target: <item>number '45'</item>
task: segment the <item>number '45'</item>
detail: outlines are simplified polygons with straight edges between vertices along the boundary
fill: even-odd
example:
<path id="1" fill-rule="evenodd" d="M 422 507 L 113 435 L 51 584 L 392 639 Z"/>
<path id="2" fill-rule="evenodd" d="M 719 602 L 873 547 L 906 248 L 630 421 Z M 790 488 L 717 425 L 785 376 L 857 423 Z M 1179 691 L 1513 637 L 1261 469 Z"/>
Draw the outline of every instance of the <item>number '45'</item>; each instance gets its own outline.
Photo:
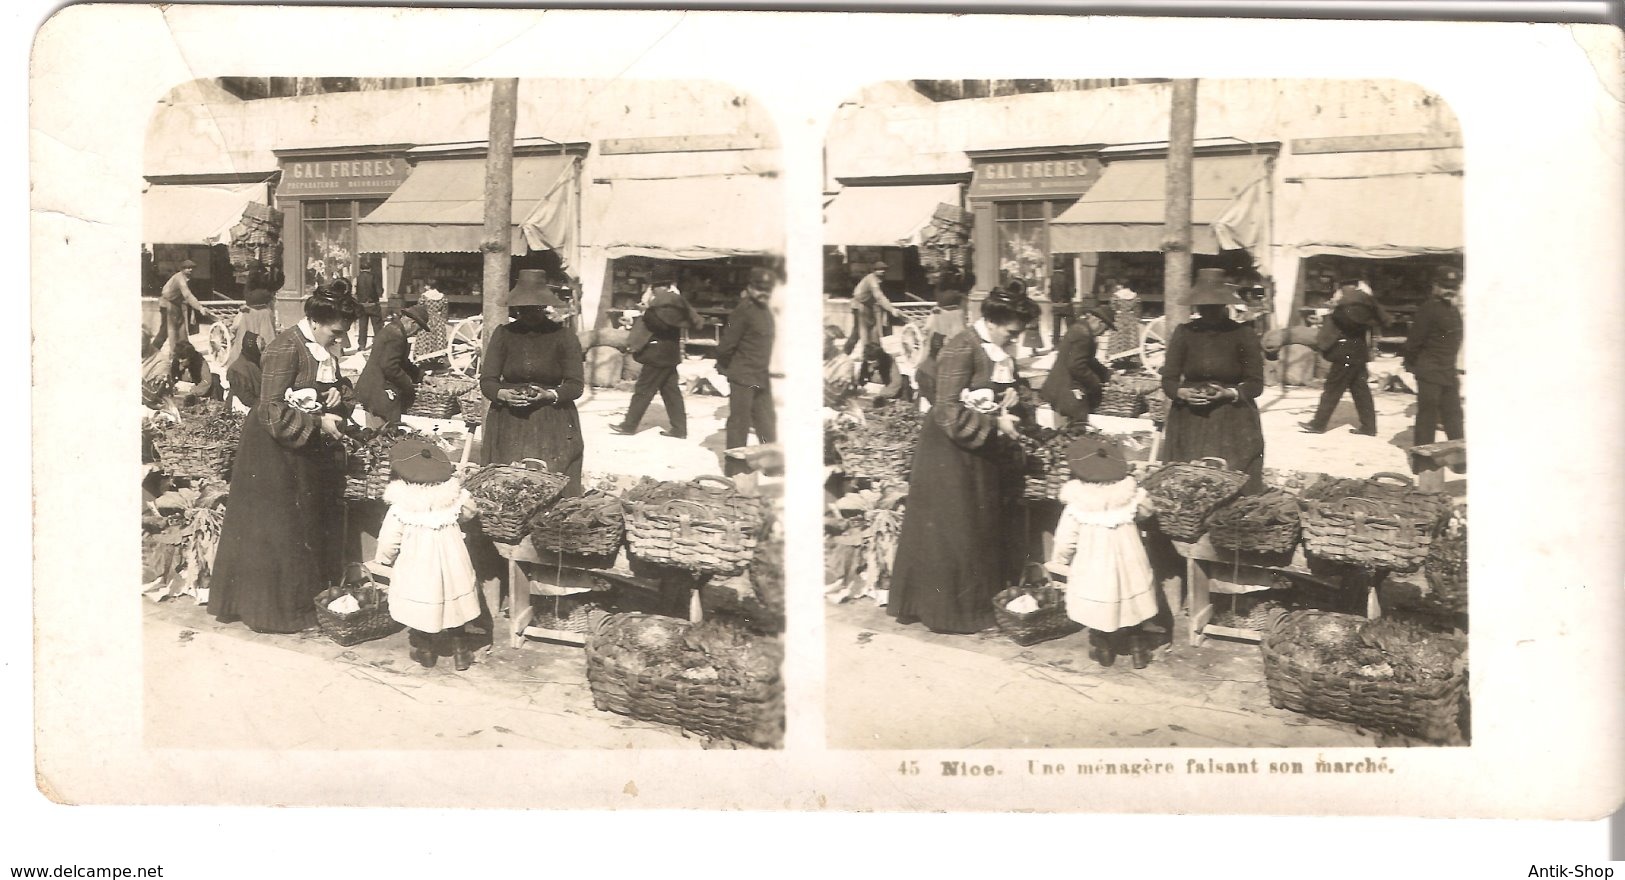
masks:
<path id="1" fill-rule="evenodd" d="M 899 773 L 903 775 L 918 775 L 919 771 L 917 761 L 911 760 L 901 762 L 899 769 Z"/>

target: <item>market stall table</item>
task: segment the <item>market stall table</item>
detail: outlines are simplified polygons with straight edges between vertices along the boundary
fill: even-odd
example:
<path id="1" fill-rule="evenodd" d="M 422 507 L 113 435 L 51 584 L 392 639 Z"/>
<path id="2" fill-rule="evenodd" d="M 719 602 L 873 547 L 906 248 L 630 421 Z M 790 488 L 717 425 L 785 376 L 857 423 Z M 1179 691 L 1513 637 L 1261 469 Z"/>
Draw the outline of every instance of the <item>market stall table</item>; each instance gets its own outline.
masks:
<path id="1" fill-rule="evenodd" d="M 1206 637 L 1215 636 L 1258 642 L 1262 635 L 1255 630 L 1219 625 L 1211 622 L 1214 612 L 1210 593 L 1245 593 L 1276 587 L 1272 574 L 1284 574 L 1296 579 L 1309 580 L 1326 586 L 1353 589 L 1363 585 L 1367 590 L 1367 617 L 1374 620 L 1382 615 L 1377 591 L 1384 576 L 1355 570 L 1349 575 L 1365 583 L 1350 584 L 1311 572 L 1302 545 L 1296 547 L 1290 560 L 1282 565 L 1281 554 L 1264 554 L 1219 550 L 1204 533 L 1196 542 L 1171 541 L 1174 548 L 1186 561 L 1189 590 L 1188 616 L 1190 625 L 1189 642 L 1190 646 L 1200 646 Z"/>
<path id="2" fill-rule="evenodd" d="M 530 625 L 535 612 L 528 598 L 535 595 L 566 595 L 624 587 L 659 593 L 664 582 L 652 582 L 628 569 L 584 567 L 566 564 L 557 556 L 544 557 L 527 540 L 511 544 L 493 541 L 497 551 L 508 563 L 509 603 L 509 646 L 515 648 L 523 647 L 527 637 L 554 641 L 580 646 L 585 645 L 585 636 L 581 633 Z M 702 581 L 674 571 L 674 576 L 686 581 L 689 590 L 688 619 L 697 623 L 703 619 L 700 595 Z M 490 579 L 480 586 L 488 607 L 495 619 L 500 600 L 501 581 Z"/>

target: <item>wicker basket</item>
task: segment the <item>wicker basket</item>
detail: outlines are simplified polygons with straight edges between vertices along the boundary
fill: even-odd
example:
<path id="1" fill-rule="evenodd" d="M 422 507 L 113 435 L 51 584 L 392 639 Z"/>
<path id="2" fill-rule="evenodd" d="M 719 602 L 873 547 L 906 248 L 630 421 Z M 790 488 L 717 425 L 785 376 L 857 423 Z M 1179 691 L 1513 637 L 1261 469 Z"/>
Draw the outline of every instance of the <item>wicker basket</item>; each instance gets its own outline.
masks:
<path id="1" fill-rule="evenodd" d="M 458 407 L 463 421 L 470 426 L 477 426 L 483 423 L 489 411 L 490 400 L 486 398 L 479 388 L 475 388 L 457 398 Z"/>
<path id="2" fill-rule="evenodd" d="M 538 551 L 593 556 L 612 556 L 617 553 L 623 541 L 625 525 L 625 506 L 621 500 L 604 492 L 590 491 L 582 496 L 565 498 L 536 512 L 531 521 L 529 531 L 531 543 Z"/>
<path id="3" fill-rule="evenodd" d="M 1279 490 L 1270 490 L 1258 495 L 1239 498 L 1213 512 L 1207 522 L 1209 538 L 1215 547 L 1233 551 L 1271 553 L 1291 553 L 1299 540 L 1301 525 L 1301 505 L 1295 496 Z"/>
<path id="4" fill-rule="evenodd" d="M 993 602 L 995 622 L 1001 632 L 1019 645 L 1026 646 L 1061 637 L 1077 631 L 1082 628 L 1066 615 L 1064 591 L 1052 586 L 1019 586 L 1006 589 L 995 595 Z M 1036 611 L 1023 613 L 1009 611 L 1006 605 L 1024 595 L 1032 595 L 1040 607 Z"/>
<path id="5" fill-rule="evenodd" d="M 569 480 L 566 475 L 549 471 L 542 460 L 526 459 L 518 465 L 487 465 L 468 478 L 464 485 L 475 501 L 481 530 L 490 538 L 501 543 L 515 543 L 524 538 L 529 524 L 538 511 L 557 500 Z"/>
<path id="6" fill-rule="evenodd" d="M 1344 618 L 1348 627 L 1363 625 L 1364 620 L 1355 616 L 1312 610 L 1298 610 L 1279 615 L 1264 635 L 1261 645 L 1267 684 L 1272 705 L 1311 716 L 1345 722 L 1375 730 L 1444 743 L 1460 741 L 1461 735 L 1458 719 L 1466 689 L 1465 663 L 1449 678 L 1404 682 L 1347 675 L 1295 661 L 1281 650 L 1281 642 L 1295 635 L 1300 628 L 1312 627 L 1329 618 Z"/>
<path id="7" fill-rule="evenodd" d="M 1385 502 L 1393 514 L 1412 520 L 1430 531 L 1450 512 L 1452 506 L 1449 497 L 1443 494 L 1422 491 L 1416 488 L 1413 481 L 1407 476 L 1391 472 L 1380 472 L 1365 480 L 1347 479 L 1329 479 L 1305 492 L 1305 496 L 1320 500 L 1332 500 L 1342 497 L 1359 497 Z"/>
<path id="8" fill-rule="evenodd" d="M 1145 412 L 1145 399 L 1132 383 L 1114 380 L 1102 390 L 1101 402 L 1095 411 L 1102 415 L 1127 418 L 1135 418 Z"/>
<path id="9" fill-rule="evenodd" d="M 737 493 L 731 481 L 721 477 L 703 476 L 687 483 L 660 482 L 628 498 L 631 508 L 627 518 L 627 533 L 630 550 L 641 559 L 661 565 L 710 574 L 731 575 L 742 571 L 753 558 L 763 521 L 760 499 Z"/>
<path id="10" fill-rule="evenodd" d="M 152 431 L 151 439 L 165 471 L 172 476 L 194 479 L 214 479 L 229 480 L 240 438 L 242 419 L 221 404 L 206 404 L 182 411 L 180 423 Z M 213 430 L 202 428 L 203 422 L 213 422 Z"/>
<path id="11" fill-rule="evenodd" d="M 1207 519 L 1214 510 L 1239 495 L 1248 478 L 1246 474 L 1230 470 L 1225 460 L 1209 457 L 1190 463 L 1171 464 L 1150 474 L 1143 483 L 1154 505 L 1159 528 L 1168 537 L 1182 541 L 1195 541 L 1203 531 Z"/>
<path id="12" fill-rule="evenodd" d="M 349 453 L 346 461 L 345 498 L 352 500 L 381 500 L 392 476 L 389 450 L 401 436 L 393 433 L 383 433 Z"/>
<path id="13" fill-rule="evenodd" d="M 350 646 L 386 636 L 400 628 L 390 615 L 387 592 L 375 586 L 364 566 L 352 564 L 339 584 L 318 594 L 314 601 L 319 630 L 341 646 Z M 358 611 L 346 613 L 334 612 L 327 606 L 345 595 L 354 595 L 361 607 Z"/>
<path id="14" fill-rule="evenodd" d="M 783 683 L 776 671 L 771 677 L 737 686 L 686 680 L 680 677 L 650 674 L 620 660 L 610 641 L 620 630 L 641 627 L 653 619 L 651 615 L 628 613 L 600 617 L 586 642 L 587 676 L 596 709 L 671 725 L 711 736 L 724 737 L 763 748 L 776 748 L 782 744 L 784 721 Z M 667 620 L 665 627 L 685 628 L 690 625 Z"/>
<path id="15" fill-rule="evenodd" d="M 1148 417 L 1156 424 L 1161 424 L 1165 422 L 1171 405 L 1170 399 L 1159 389 L 1155 389 L 1146 394 L 1144 398 Z"/>
<path id="16" fill-rule="evenodd" d="M 1466 613 L 1468 609 L 1466 535 L 1462 534 L 1454 537 L 1440 536 L 1433 541 L 1424 564 L 1424 574 L 1430 590 L 1422 599 L 1421 604 L 1428 610 L 1435 610 L 1452 614 Z"/>
<path id="17" fill-rule="evenodd" d="M 1303 542 L 1307 551 L 1318 558 L 1362 567 L 1403 573 L 1416 570 L 1427 557 L 1432 537 L 1432 526 L 1395 512 L 1404 509 L 1392 503 L 1362 497 L 1345 497 L 1331 500 L 1311 500 L 1306 502 L 1303 518 Z"/>
<path id="18" fill-rule="evenodd" d="M 460 377 L 445 377 L 435 376 L 426 378 L 416 390 L 413 405 L 403 414 L 414 416 L 439 419 L 450 419 L 460 412 L 459 398 L 478 387 L 478 383 L 473 380 Z"/>

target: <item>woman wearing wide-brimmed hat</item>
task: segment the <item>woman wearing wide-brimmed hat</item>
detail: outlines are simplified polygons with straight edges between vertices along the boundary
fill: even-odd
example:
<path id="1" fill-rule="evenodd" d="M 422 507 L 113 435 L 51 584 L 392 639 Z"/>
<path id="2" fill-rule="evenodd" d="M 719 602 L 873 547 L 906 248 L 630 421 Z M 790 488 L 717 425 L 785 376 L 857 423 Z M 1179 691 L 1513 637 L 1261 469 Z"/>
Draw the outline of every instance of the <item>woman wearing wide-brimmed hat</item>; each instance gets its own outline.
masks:
<path id="1" fill-rule="evenodd" d="M 1263 355 L 1259 337 L 1251 327 L 1231 320 L 1227 307 L 1242 304 L 1234 286 L 1225 282 L 1223 269 L 1204 269 L 1199 271 L 1189 299 L 1195 317 L 1175 329 L 1168 343 L 1162 374 L 1162 389 L 1172 402 L 1165 423 L 1164 460 L 1176 463 L 1214 456 L 1224 459 L 1230 468 L 1250 475 L 1244 492 L 1261 491 L 1264 443 L 1256 399 L 1263 391 Z"/>
<path id="2" fill-rule="evenodd" d="M 572 311 L 549 287 L 544 270 L 520 270 L 518 284 L 509 292 L 508 307 L 513 321 L 495 329 L 480 361 L 481 393 L 493 402 L 484 424 L 481 463 L 510 464 L 530 457 L 544 461 L 549 469 L 569 476 L 565 494 L 580 495 L 584 447 L 576 401 L 584 391 L 583 351 L 577 336 L 564 325 Z"/>

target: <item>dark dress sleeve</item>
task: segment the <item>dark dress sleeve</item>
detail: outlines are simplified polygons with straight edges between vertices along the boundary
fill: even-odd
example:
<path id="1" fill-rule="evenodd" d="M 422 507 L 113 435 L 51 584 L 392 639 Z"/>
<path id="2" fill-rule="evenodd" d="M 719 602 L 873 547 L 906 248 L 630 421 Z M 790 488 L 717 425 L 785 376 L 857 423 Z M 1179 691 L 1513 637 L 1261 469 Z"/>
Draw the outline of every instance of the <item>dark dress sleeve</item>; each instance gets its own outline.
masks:
<path id="1" fill-rule="evenodd" d="M 1245 327 L 1240 330 L 1239 352 L 1241 380 L 1238 384 L 1239 393 L 1245 398 L 1256 399 L 1262 395 L 1264 384 L 1264 360 L 1260 338 L 1254 330 Z"/>
<path id="2" fill-rule="evenodd" d="M 567 328 L 556 333 L 559 343 L 556 350 L 561 379 L 555 389 L 559 403 L 575 401 L 583 394 L 585 385 L 584 378 L 584 357 L 579 338 Z"/>
<path id="3" fill-rule="evenodd" d="M 303 358 L 309 357 L 298 340 L 297 330 L 291 335 L 280 336 L 263 354 L 259 416 L 272 437 L 285 447 L 298 448 L 307 445 L 315 435 L 320 425 L 318 414 L 304 412 L 287 405 L 285 398 L 286 391 L 294 387 Z"/>
<path id="4" fill-rule="evenodd" d="M 1163 393 L 1171 400 L 1177 400 L 1184 374 L 1184 364 L 1190 340 L 1190 332 L 1183 324 L 1175 328 L 1167 344 L 1164 362 L 1161 372 Z"/>
<path id="5" fill-rule="evenodd" d="M 969 409 L 961 403 L 961 393 L 970 386 L 974 370 L 977 339 L 975 333 L 962 333 L 947 342 L 941 350 L 938 360 L 936 384 L 936 395 L 930 415 L 955 444 L 965 448 L 974 449 L 983 446 L 992 435 L 996 427 L 996 417 Z"/>
<path id="6" fill-rule="evenodd" d="M 505 327 L 499 327 L 493 333 L 481 358 L 480 371 L 480 385 L 482 394 L 491 401 L 498 401 L 497 393 L 504 387 L 501 378 L 507 351 L 508 332 Z"/>

